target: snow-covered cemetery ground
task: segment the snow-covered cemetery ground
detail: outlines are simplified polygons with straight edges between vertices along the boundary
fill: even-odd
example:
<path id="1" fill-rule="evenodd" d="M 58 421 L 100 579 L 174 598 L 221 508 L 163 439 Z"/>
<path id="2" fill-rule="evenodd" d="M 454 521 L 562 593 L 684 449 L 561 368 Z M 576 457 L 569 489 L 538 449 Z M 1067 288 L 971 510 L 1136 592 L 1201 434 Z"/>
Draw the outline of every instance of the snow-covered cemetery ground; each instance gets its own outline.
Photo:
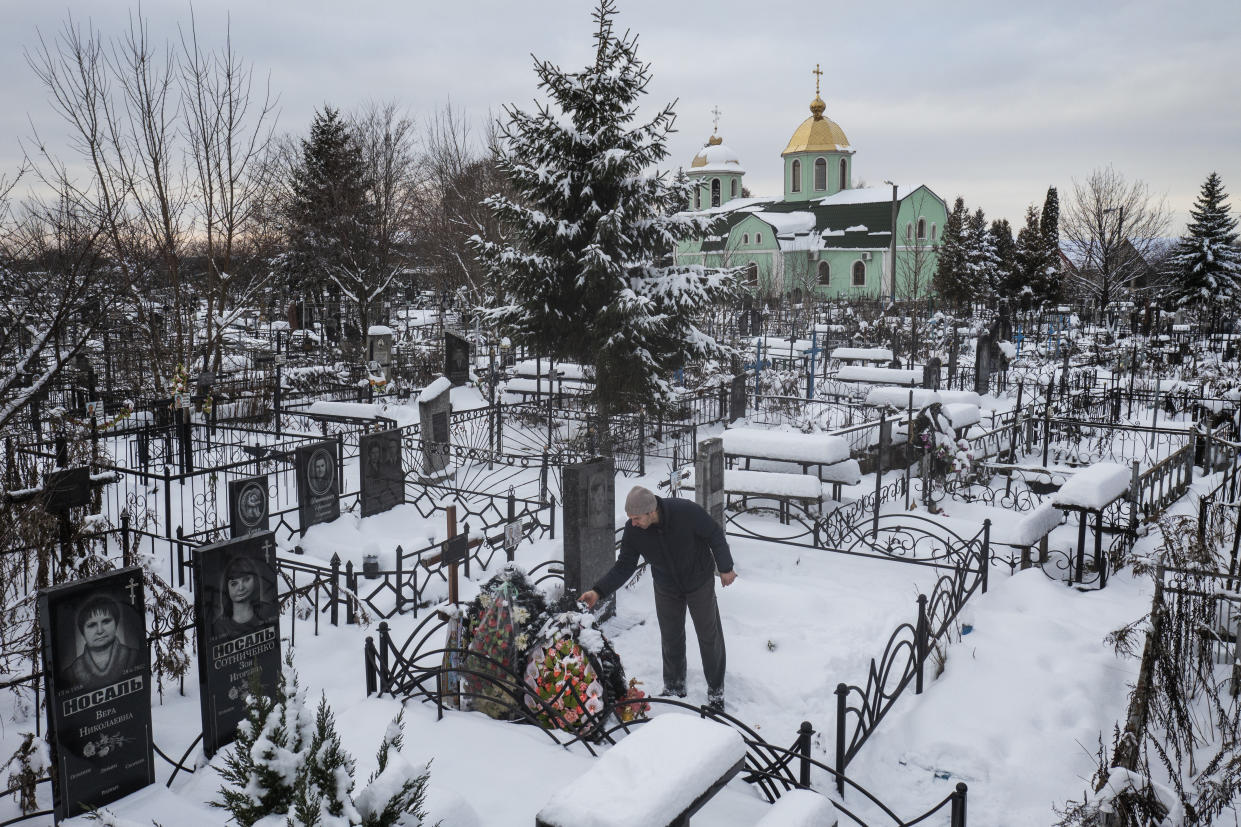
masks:
<path id="1" fill-rule="evenodd" d="M 419 149 L 395 105 L 346 116 L 325 105 L 303 139 L 274 139 L 244 59 L 202 49 L 193 25 L 162 58 L 141 20 L 115 42 L 72 24 L 25 55 L 90 171 L 85 181 L 48 151 L 21 169 L 51 192 L 21 200 L 12 177 L 0 181 L 0 825 L 312 827 L 835 827 L 1192 827 L 1241 824 L 1241 260 L 1223 181 L 1210 174 L 1180 240 L 1170 241 L 1166 215 L 1110 166 L 1074 188 L 1063 215 L 1054 185 L 1020 231 L 920 188 L 869 189 L 850 177 L 853 152 L 817 92 L 792 155 L 786 200 L 754 198 L 740 184 L 740 164 L 714 134 L 686 174 L 663 174 L 675 112 L 643 100 L 652 73 L 607 0 L 592 15 L 594 61 L 575 73 L 536 59 L 537 105 L 504 109 L 482 157 L 469 156 L 450 106 Z M 688 624 L 686 686 L 664 665 L 679 600 L 705 625 Z M 733 259 L 728 233 L 757 249 L 767 231 L 771 267 Z M 713 586 L 726 653 L 723 688 L 707 590 Z"/>

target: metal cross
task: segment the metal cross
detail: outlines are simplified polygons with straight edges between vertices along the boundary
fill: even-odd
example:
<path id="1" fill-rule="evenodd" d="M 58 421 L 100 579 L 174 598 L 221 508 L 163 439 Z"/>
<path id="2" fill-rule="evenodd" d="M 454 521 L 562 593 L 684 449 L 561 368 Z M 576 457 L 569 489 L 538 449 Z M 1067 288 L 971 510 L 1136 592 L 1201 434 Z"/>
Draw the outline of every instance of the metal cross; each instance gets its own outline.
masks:
<path id="1" fill-rule="evenodd" d="M 717 105 L 710 111 L 713 115 L 713 133 L 718 133 L 718 126 L 719 118 L 722 113 Z"/>
<path id="2" fill-rule="evenodd" d="M 132 576 L 123 588 L 129 591 L 129 596 L 131 607 L 135 602 L 135 598 L 134 591 L 140 587 L 140 585 Z"/>
<path id="3" fill-rule="evenodd" d="M 811 72 L 816 75 L 816 96 L 820 95 L 820 78 L 823 73 L 820 69 L 820 65 L 816 62 L 816 68 Z"/>

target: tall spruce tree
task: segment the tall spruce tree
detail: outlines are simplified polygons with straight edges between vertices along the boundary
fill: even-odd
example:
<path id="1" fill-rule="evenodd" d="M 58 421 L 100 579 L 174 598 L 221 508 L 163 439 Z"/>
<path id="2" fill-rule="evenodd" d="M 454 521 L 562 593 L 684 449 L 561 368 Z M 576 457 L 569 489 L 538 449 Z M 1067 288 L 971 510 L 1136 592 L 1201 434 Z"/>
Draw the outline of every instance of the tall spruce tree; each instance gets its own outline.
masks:
<path id="1" fill-rule="evenodd" d="M 533 112 L 507 107 L 498 164 L 517 196 L 494 195 L 486 202 L 506 231 L 502 243 L 473 238 L 474 251 L 498 288 L 497 303 L 485 316 L 515 340 L 556 358 L 577 361 L 594 368 L 594 402 L 604 428 L 603 450 L 611 450 L 606 430 L 612 414 L 657 405 L 669 398 L 671 372 L 692 358 L 723 358 L 730 352 L 695 325 L 695 315 L 730 292 L 734 272 L 673 264 L 672 253 L 678 241 L 705 230 L 702 220 L 674 213 L 687 195 L 663 173 L 646 172 L 668 156 L 666 145 L 675 117 L 670 104 L 645 123 L 635 124 L 638 103 L 651 77 L 649 66 L 637 60 L 637 37 L 613 33 L 613 0 L 601 0 L 592 15 L 596 23 L 593 64 L 570 74 L 544 59 L 534 61 L 539 90 L 549 99 Z"/>
<path id="2" fill-rule="evenodd" d="M 935 291 L 944 301 L 958 305 L 971 301 L 972 293 L 965 281 L 965 236 L 968 214 L 962 197 L 957 197 L 953 207 L 947 218 L 939 245 L 937 269 L 934 278 Z"/>
<path id="3" fill-rule="evenodd" d="M 1060 209 L 1057 188 L 1049 185 L 1039 222 L 1039 230 L 1043 244 L 1043 271 L 1040 275 L 1038 282 L 1043 301 L 1052 302 L 1060 300 L 1063 289 L 1063 280 L 1060 261 Z"/>
<path id="4" fill-rule="evenodd" d="M 372 188 L 360 143 L 338 111 L 327 105 L 313 118 L 309 138 L 301 141 L 301 158 L 291 172 L 291 194 L 285 216 L 287 250 L 276 259 L 277 269 L 282 272 L 291 288 L 313 294 L 337 293 L 339 274 L 369 267 L 375 257 Z"/>
<path id="5" fill-rule="evenodd" d="M 990 234 L 983 209 L 979 208 L 968 217 L 963 235 L 964 283 L 969 301 L 993 302 L 997 297 L 997 256 L 994 240 Z"/>
<path id="6" fill-rule="evenodd" d="M 1007 219 L 997 219 L 990 224 L 989 232 L 996 258 L 995 271 L 995 281 L 999 298 L 1015 300 L 1020 292 L 1022 279 L 1017 260 L 1016 247 L 1011 226 Z"/>
<path id="7" fill-rule="evenodd" d="M 1204 304 L 1216 309 L 1235 303 L 1241 296 L 1241 252 L 1237 245 L 1237 219 L 1231 215 L 1226 193 L 1219 175 L 1213 171 L 1205 181 L 1190 213 L 1191 219 L 1186 233 L 1178 242 L 1169 262 L 1173 294 L 1179 306 Z"/>

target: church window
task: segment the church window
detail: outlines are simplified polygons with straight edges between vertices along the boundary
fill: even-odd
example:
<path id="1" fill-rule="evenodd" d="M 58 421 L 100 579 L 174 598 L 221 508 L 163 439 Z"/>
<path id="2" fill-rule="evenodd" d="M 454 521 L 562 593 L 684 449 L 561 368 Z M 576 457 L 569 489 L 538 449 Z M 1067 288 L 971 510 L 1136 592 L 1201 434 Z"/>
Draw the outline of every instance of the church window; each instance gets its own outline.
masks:
<path id="1" fill-rule="evenodd" d="M 865 286 L 866 282 L 866 267 L 864 262 L 860 261 L 856 261 L 853 265 L 852 272 L 852 282 L 853 286 Z"/>
<path id="2" fill-rule="evenodd" d="M 751 261 L 746 268 L 745 282 L 748 287 L 758 288 L 758 268 L 756 262 Z"/>
<path id="3" fill-rule="evenodd" d="M 731 179 L 730 190 L 730 198 L 736 198 L 738 194 L 738 184 L 737 179 Z"/>
<path id="4" fill-rule="evenodd" d="M 701 203 L 702 201 L 701 196 L 702 192 L 700 187 L 695 187 L 694 205 L 695 209 L 701 209 Z"/>
<path id="5" fill-rule="evenodd" d="M 822 158 L 818 158 L 815 162 L 814 167 L 814 189 L 819 192 L 827 189 L 827 167 L 826 160 Z"/>
<path id="6" fill-rule="evenodd" d="M 913 238 L 913 227 L 912 223 L 907 223 L 905 230 L 905 239 L 908 241 Z"/>
<path id="7" fill-rule="evenodd" d="M 937 239 L 937 226 L 933 224 L 931 226 L 931 232 L 930 237 L 933 242 Z"/>
<path id="8" fill-rule="evenodd" d="M 750 241 L 750 236 L 748 233 L 744 233 L 743 236 L 743 244 L 749 245 Z"/>
<path id="9" fill-rule="evenodd" d="M 839 162 L 839 189 L 844 190 L 848 188 L 847 164 L 846 159 L 841 158 Z"/>
<path id="10" fill-rule="evenodd" d="M 756 233 L 755 238 L 755 243 L 758 244 L 762 244 L 762 234 L 760 233 Z"/>
<path id="11" fill-rule="evenodd" d="M 827 286 L 830 282 L 830 264 L 826 261 L 820 261 L 818 264 L 818 284 L 820 285 Z"/>
<path id="12" fill-rule="evenodd" d="M 926 240 L 926 223 L 925 219 L 920 217 L 917 224 L 917 238 L 920 240 Z"/>
<path id="13" fill-rule="evenodd" d="M 801 161 L 795 159 L 791 165 L 791 192 L 801 192 Z"/>
<path id="14" fill-rule="evenodd" d="M 713 178 L 711 184 L 711 206 L 716 207 L 720 206 L 721 196 L 721 188 L 720 179 L 716 178 Z"/>

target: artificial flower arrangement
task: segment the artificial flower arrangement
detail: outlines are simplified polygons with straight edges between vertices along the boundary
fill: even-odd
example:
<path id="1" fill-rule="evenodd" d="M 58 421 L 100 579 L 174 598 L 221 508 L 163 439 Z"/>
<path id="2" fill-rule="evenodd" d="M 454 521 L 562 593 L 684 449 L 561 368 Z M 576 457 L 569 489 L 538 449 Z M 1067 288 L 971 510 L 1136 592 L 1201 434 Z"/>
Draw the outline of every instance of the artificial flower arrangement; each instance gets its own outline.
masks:
<path id="1" fill-rule="evenodd" d="M 470 707 L 494 718 L 506 719 L 512 716 L 513 697 L 519 692 L 516 678 L 525 668 L 526 650 L 547 603 L 521 568 L 512 564 L 507 564 L 485 584 L 466 612 L 466 651 L 485 657 L 466 657 L 463 664 L 472 674 L 465 675 L 464 683 Z"/>

